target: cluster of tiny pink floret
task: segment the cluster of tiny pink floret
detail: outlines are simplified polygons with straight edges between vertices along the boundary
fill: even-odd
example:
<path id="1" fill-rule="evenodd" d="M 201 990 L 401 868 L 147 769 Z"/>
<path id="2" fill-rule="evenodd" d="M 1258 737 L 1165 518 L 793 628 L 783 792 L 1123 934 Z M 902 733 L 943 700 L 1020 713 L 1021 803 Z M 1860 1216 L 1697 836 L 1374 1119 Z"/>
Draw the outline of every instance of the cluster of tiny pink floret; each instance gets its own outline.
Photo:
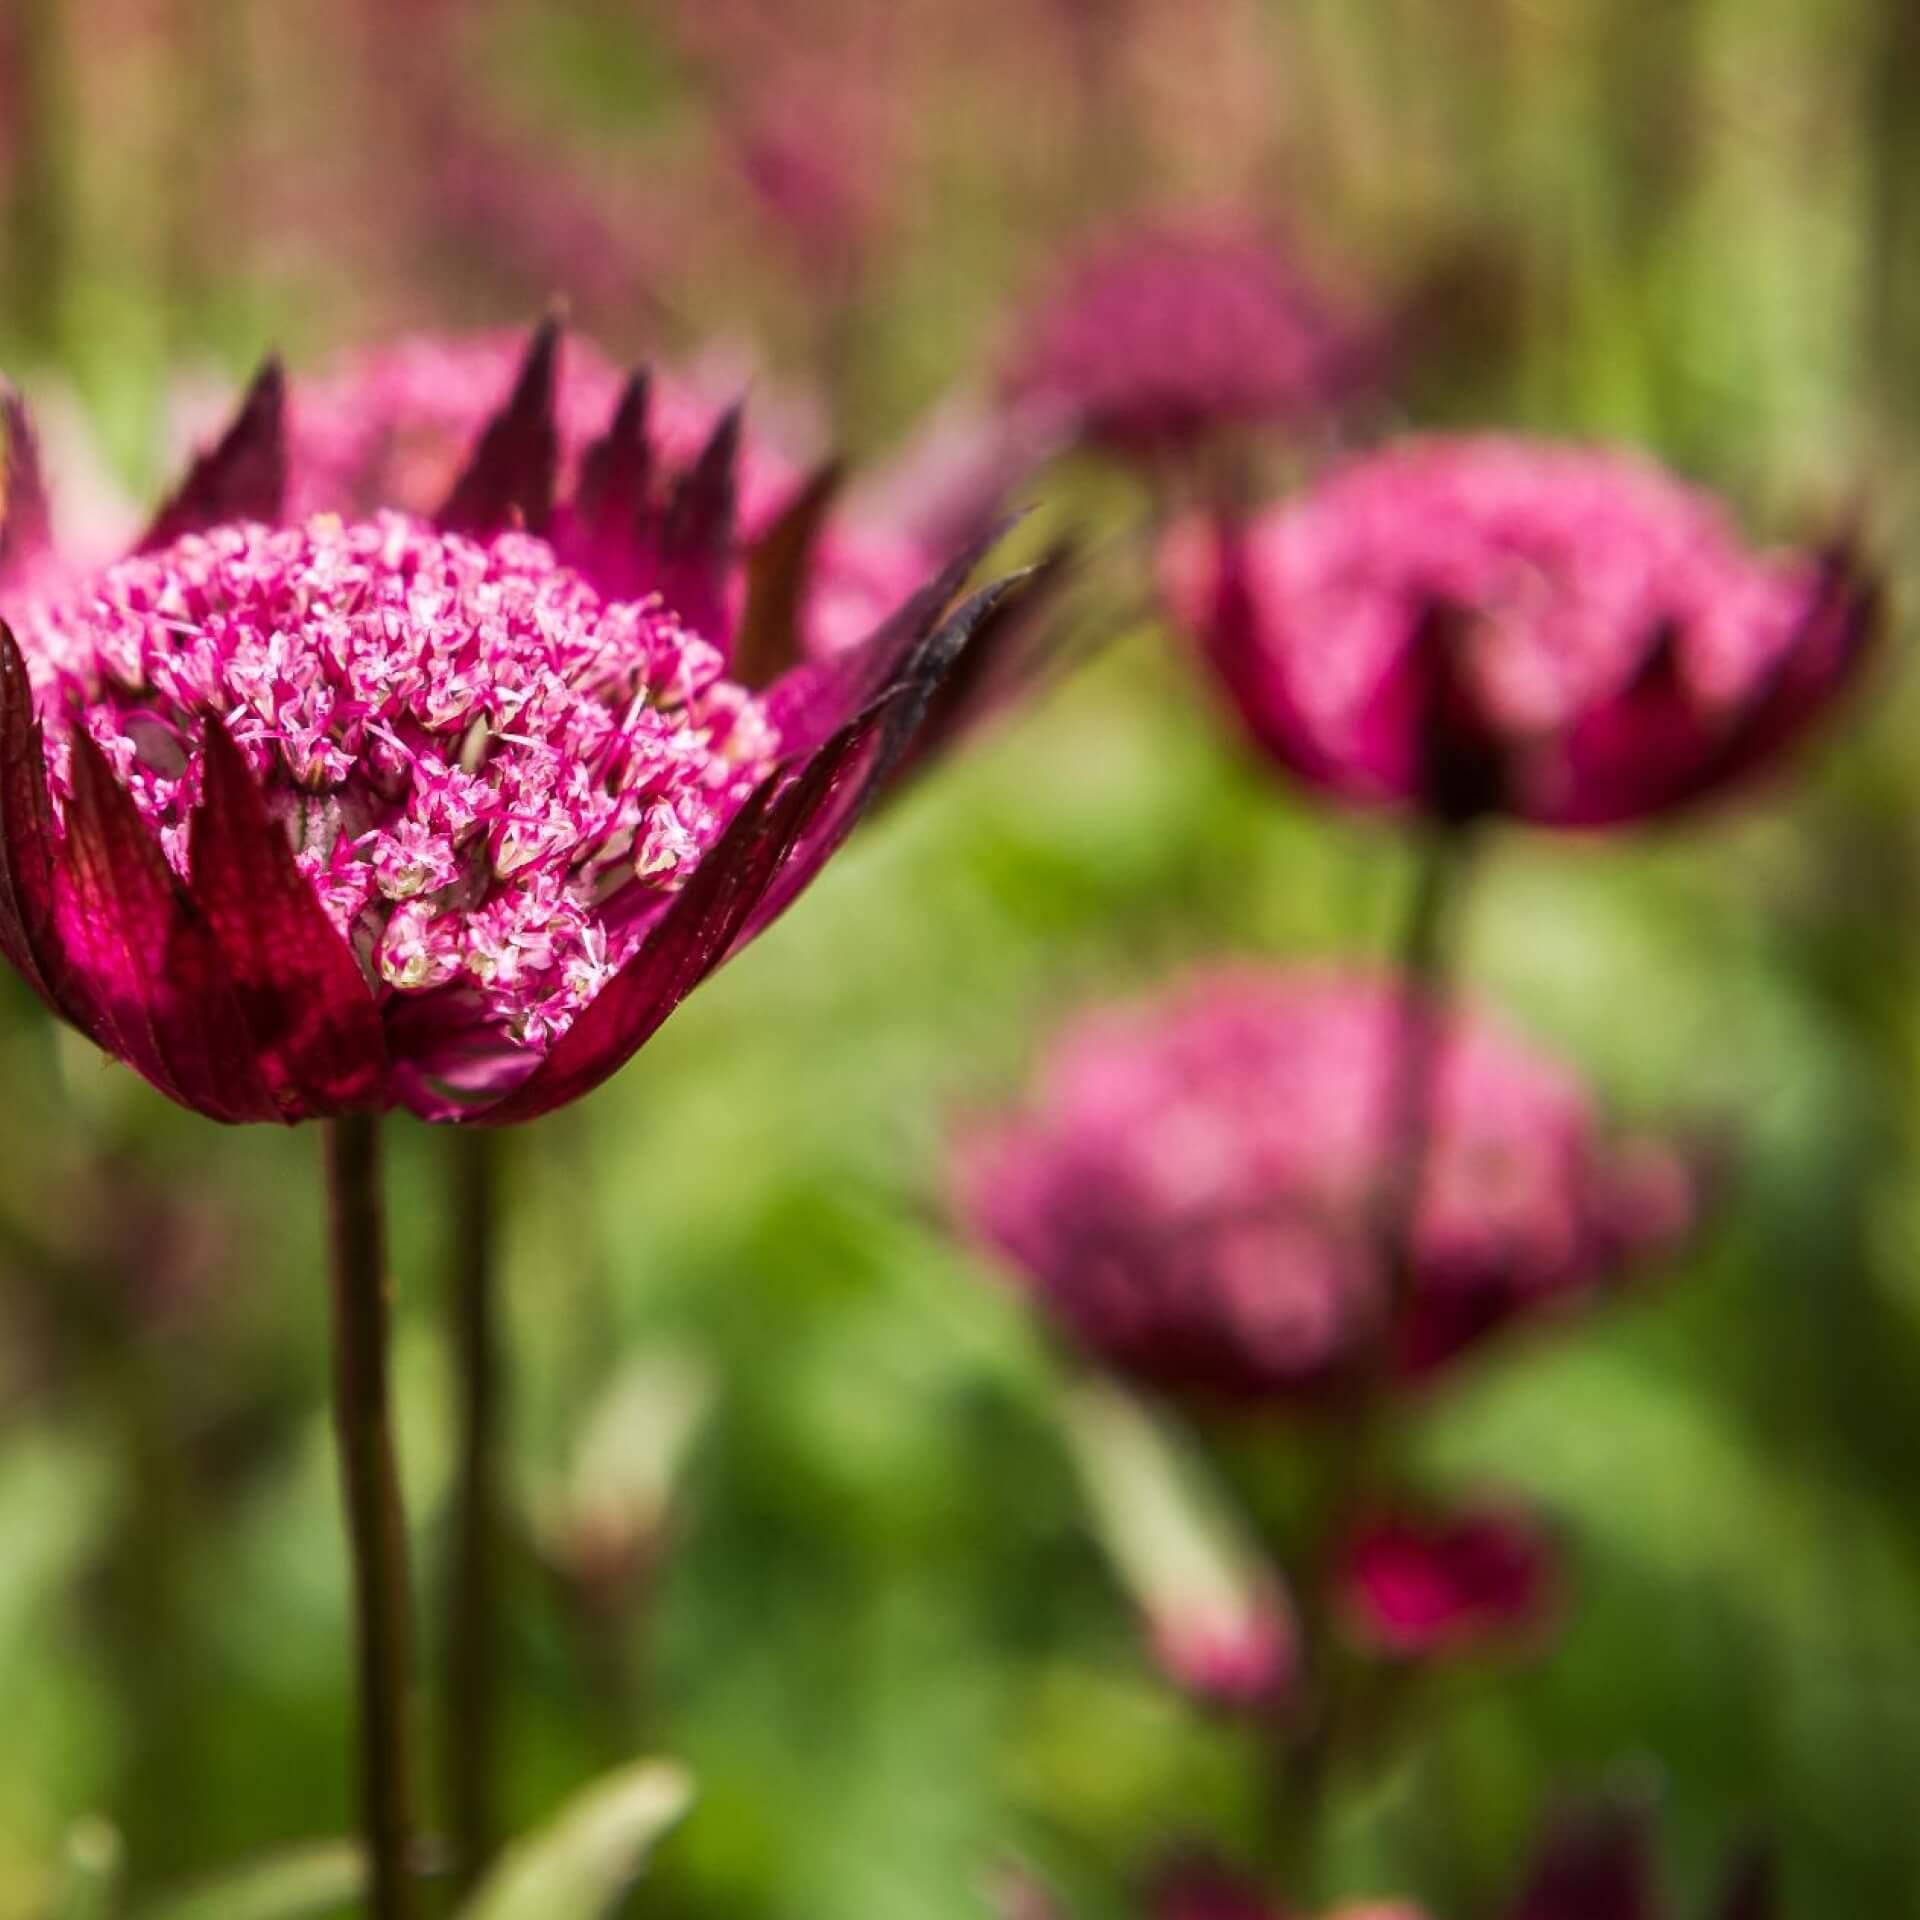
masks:
<path id="1" fill-rule="evenodd" d="M 1777 559 L 1748 551 L 1715 502 L 1632 455 L 1489 436 L 1411 442 L 1356 461 L 1329 477 L 1306 501 L 1257 522 L 1248 542 L 1256 599 L 1277 611 L 1293 695 L 1312 715 L 1336 721 L 1378 682 L 1436 599 L 1470 616 L 1471 671 L 1491 712 L 1516 734 L 1549 731 L 1621 690 L 1660 638 L 1670 639 L 1682 680 L 1707 708 L 1736 701 L 1753 687 L 1791 644 L 1810 602 L 1814 571 L 1803 557 Z"/>
<path id="2" fill-rule="evenodd" d="M 105 570 L 74 600 L 38 613 L 23 639 L 54 734 L 49 746 L 56 793 L 68 791 L 70 753 L 59 723 L 85 725 L 183 875 L 206 716 L 219 715 L 244 753 L 327 911 L 377 985 L 407 993 L 464 983 L 482 990 L 489 1015 L 525 1046 L 549 1045 L 628 957 L 647 904 L 679 886 L 772 763 L 778 742 L 758 702 L 724 677 L 721 656 L 654 602 L 604 603 L 538 539 L 510 534 L 484 546 L 391 513 L 354 525 L 320 516 L 295 529 L 230 526 Z"/>

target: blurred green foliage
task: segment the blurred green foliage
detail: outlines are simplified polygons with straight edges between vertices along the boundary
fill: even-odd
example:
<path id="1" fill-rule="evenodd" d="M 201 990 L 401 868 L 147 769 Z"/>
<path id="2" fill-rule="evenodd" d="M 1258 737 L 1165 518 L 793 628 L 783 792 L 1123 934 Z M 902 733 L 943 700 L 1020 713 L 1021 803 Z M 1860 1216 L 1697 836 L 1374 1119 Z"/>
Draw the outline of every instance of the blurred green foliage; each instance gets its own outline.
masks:
<path id="1" fill-rule="evenodd" d="M 685 1920 L 977 1915 L 993 1865 L 1023 1855 L 1097 1917 L 1172 1832 L 1254 1840 L 1264 1814 L 1241 1735 L 1183 1709 L 1151 1672 L 1058 1442 L 1058 1368 L 1005 1290 L 942 1224 L 942 1140 L 955 1109 L 1005 1097 L 1056 1015 L 1223 949 L 1278 956 L 1379 951 L 1407 878 L 1391 831 L 1322 817 L 1240 760 L 1177 646 L 1128 617 L 1096 663 L 893 808 L 781 928 L 693 1001 L 614 1087 L 510 1143 L 515 1461 L 529 1517 L 575 1453 L 585 1415 L 635 1353 L 693 1353 L 714 1384 L 680 1476 L 668 1549 L 612 1616 L 584 1615 L 525 1546 L 511 1593 L 512 1814 L 528 1825 L 613 1763 L 670 1752 L 701 1784 L 645 1904 Z M 1412 1887 L 1457 1920 L 1485 1911 L 1555 1791 L 1625 1777 L 1658 1790 L 1676 1883 L 1697 1898 L 1734 1834 L 1771 1833 L 1799 1914 L 1905 1912 L 1920 1864 L 1920 1258 L 1913 675 L 1891 650 L 1872 692 L 1794 783 L 1739 812 L 1631 842 L 1504 841 L 1472 911 L 1465 964 L 1476 989 L 1582 1064 L 1624 1112 L 1695 1117 L 1732 1145 L 1719 1221 L 1695 1258 L 1578 1334 L 1500 1356 L 1421 1435 L 1437 1473 L 1537 1496 L 1575 1544 L 1574 1608 L 1548 1658 L 1448 1677 L 1404 1762 L 1340 1808 L 1338 1869 L 1357 1891 Z M 1211 72 L 1149 0 L 1113 9 L 1105 33 L 1142 35 L 1139 179 L 1103 185 L 1075 169 L 1063 72 L 1026 59 L 1046 6 L 1003 0 L 947 88 L 901 101 L 927 131 L 906 223 L 849 301 L 859 324 L 836 398 L 850 439 L 876 445 L 983 364 L 1002 311 L 1077 222 L 1154 191 L 1277 198 L 1322 248 L 1426 317 L 1395 423 L 1492 421 L 1637 439 L 1730 494 L 1757 527 L 1790 532 L 1856 508 L 1897 575 L 1908 551 L 1920 334 L 1915 32 L 1904 0 L 1211 0 L 1194 15 L 1252 52 L 1248 117 L 1190 126 Z M 0 1053 L 0 1920 L 47 1910 L 75 1820 L 102 1810 L 125 1835 L 129 1885 L 145 1891 L 347 1825 L 343 1567 L 326 1424 L 314 1137 L 215 1132 L 58 1036 L 8 980 Z M 130 487 L 154 484 L 162 400 L 177 369 L 424 320 L 457 326 L 536 310 L 553 274 L 447 233 L 393 164 L 445 22 L 428 7 L 14 0 L 5 363 L 29 386 L 76 385 Z M 461 17 L 457 79 L 519 146 L 603 187 L 613 223 L 689 208 L 636 237 L 635 292 L 575 296 L 618 346 L 753 337 L 790 378 L 818 370 L 810 297 L 715 180 L 711 104 L 661 9 L 486 0 Z M 396 1123 L 392 1175 L 405 1462 L 425 1582 L 440 1563 L 450 1404 L 436 1317 L 438 1142 Z M 1115 606 L 1133 599 L 1144 503 L 1109 478 L 1062 472 L 1044 517 L 1092 520 Z M 898 17 L 940 49 L 960 12 L 922 1 Z"/>

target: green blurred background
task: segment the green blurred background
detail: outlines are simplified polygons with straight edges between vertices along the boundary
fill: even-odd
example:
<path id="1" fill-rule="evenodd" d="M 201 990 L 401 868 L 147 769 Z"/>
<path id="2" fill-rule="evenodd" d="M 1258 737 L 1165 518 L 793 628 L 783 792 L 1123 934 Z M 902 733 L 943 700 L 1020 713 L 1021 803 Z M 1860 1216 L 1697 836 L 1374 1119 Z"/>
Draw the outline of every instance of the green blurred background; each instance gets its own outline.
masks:
<path id="1" fill-rule="evenodd" d="M 1249 203 L 1286 217 L 1314 257 L 1421 323 L 1386 425 L 1485 422 L 1637 440 L 1727 493 L 1756 530 L 1785 537 L 1857 513 L 1897 576 L 1908 544 L 1920 351 L 1920 18 L 1907 0 L 867 0 L 793 8 L 575 0 L 0 0 L 0 362 L 40 406 L 58 479 L 90 445 L 118 489 L 152 492 L 183 390 L 233 380 L 271 342 L 301 363 L 396 328 L 524 321 L 557 292 L 611 349 L 683 359 L 716 338 L 750 349 L 769 392 L 815 390 L 855 450 L 884 449 L 947 390 L 978 383 L 1020 295 L 1085 225 L 1144 205 Z M 515 1468 L 527 1530 L 511 1590 L 512 1813 L 523 1825 L 613 1760 L 652 1749 L 685 1759 L 703 1796 L 647 1891 L 644 1910 L 705 1920 L 914 1920 L 978 1914 L 995 1863 L 1022 1856 L 1101 1917 L 1169 1833 L 1255 1842 L 1263 1813 L 1244 1737 L 1185 1708 L 1155 1675 L 1088 1525 L 1059 1437 L 1059 1370 L 1010 1297 L 942 1226 L 942 1144 L 955 1109 L 1008 1097 L 1051 1021 L 1088 995 L 1150 984 L 1196 956 L 1376 953 L 1396 920 L 1407 868 L 1391 830 L 1325 818 L 1242 761 L 1175 642 L 1127 615 L 1096 662 L 891 808 L 782 927 L 692 1002 L 610 1090 L 510 1142 Z M 1582 1065 L 1623 1115 L 1703 1120 L 1736 1144 L 1721 1219 L 1686 1265 L 1571 1338 L 1501 1354 L 1422 1433 L 1435 1475 L 1528 1492 L 1565 1524 L 1575 1560 L 1567 1629 L 1544 1659 L 1447 1676 L 1405 1761 L 1342 1801 L 1334 1857 L 1355 1890 L 1423 1892 L 1451 1920 L 1484 1913 L 1554 1793 L 1621 1779 L 1656 1794 L 1683 1913 L 1739 1833 L 1773 1834 L 1798 1914 L 1920 1911 L 1920 1253 L 1913 677 L 1891 647 L 1872 688 L 1791 781 L 1735 813 L 1633 841 L 1505 840 L 1473 909 L 1465 965 L 1479 992 Z M 124 1832 L 136 1890 L 347 1825 L 346 1593 L 327 1427 L 315 1135 L 210 1130 L 51 1029 L 10 978 L 0 1003 L 0 1920 L 46 1912 L 72 1821 L 101 1810 Z M 537 1554 L 593 1407 L 634 1366 L 688 1413 L 660 1565 L 597 1611 Z M 444 1172 L 433 1137 L 392 1128 L 403 1440 L 424 1587 L 440 1560 L 450 1406 L 436 1315 Z M 734 155 L 747 96 L 793 100 L 806 142 L 838 157 L 856 212 L 817 245 L 756 197 Z M 1046 520 L 1089 525 L 1110 606 L 1136 605 L 1139 498 L 1117 477 L 1065 468 L 1036 485 Z"/>

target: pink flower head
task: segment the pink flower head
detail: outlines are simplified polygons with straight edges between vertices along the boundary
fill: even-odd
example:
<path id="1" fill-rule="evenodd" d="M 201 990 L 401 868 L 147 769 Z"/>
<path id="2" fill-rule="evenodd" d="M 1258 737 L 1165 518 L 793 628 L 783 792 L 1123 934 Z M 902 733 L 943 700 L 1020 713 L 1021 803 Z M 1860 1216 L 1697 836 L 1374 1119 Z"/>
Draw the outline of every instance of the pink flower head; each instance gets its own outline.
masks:
<path id="1" fill-rule="evenodd" d="M 1160 1667 L 1175 1684 L 1197 1701 L 1230 1711 L 1249 1711 L 1272 1706 L 1288 1696 L 1298 1676 L 1298 1645 L 1292 1611 L 1276 1597 L 1262 1594 L 1254 1604 L 1240 1609 L 1166 1615 L 1151 1622 L 1152 1645 Z"/>
<path id="2" fill-rule="evenodd" d="M 657 601 L 608 601 L 538 538 L 510 532 L 484 542 L 384 513 L 350 524 L 322 516 L 294 529 L 225 524 L 116 564 L 66 599 L 32 607 L 21 649 L 0 626 L 0 947 L 53 1008 L 180 1103 L 224 1121 L 297 1119 L 401 1104 L 432 1120 L 521 1121 L 589 1091 L 628 1058 L 696 984 L 776 916 L 819 870 L 914 732 L 991 595 L 942 620 L 973 555 L 934 582 L 837 671 L 809 670 L 756 697 L 726 678 L 721 653 Z"/>
<path id="3" fill-rule="evenodd" d="M 1274 1902 L 1258 1885 L 1208 1854 L 1196 1852 L 1175 1860 L 1159 1876 L 1146 1904 L 1151 1920 L 1308 1920 L 1299 1909 Z M 1424 1920 L 1420 1909 L 1401 1902 L 1368 1902 L 1344 1906 L 1324 1916 L 1324 1920 Z"/>
<path id="4" fill-rule="evenodd" d="M 1081 438 L 1116 452 L 1140 456 L 1185 453 L 1219 431 L 1316 419 L 1344 400 L 1371 374 L 1375 354 L 1365 327 L 1311 282 L 1299 264 L 1271 244 L 1229 226 L 1147 225 L 1109 239 L 1071 264 L 1052 295 L 1030 315 L 1007 365 L 1004 388 L 1013 404 L 1063 419 Z"/>
<path id="5" fill-rule="evenodd" d="M 958 1161 L 959 1202 L 977 1234 L 1011 1260 L 1058 1329 L 1120 1373 L 1161 1388 L 1254 1403 L 1340 1389 L 1374 1343 L 1384 1295 L 1377 1218 L 1390 1173 L 1391 1101 L 1403 998 L 1392 979 L 1231 968 L 1193 978 L 1158 1002 L 1083 1017 L 1055 1047 L 1031 1110 L 965 1138 Z M 1570 1304 L 1606 1285 L 1632 1257 L 1675 1241 L 1695 1212 L 1694 1179 L 1679 1154 L 1657 1144 L 1610 1144 L 1576 1079 L 1482 1019 L 1459 1014 L 1442 1031 L 1431 1136 L 1417 1209 L 1412 1292 L 1389 1337 L 1400 1375 L 1427 1376 L 1510 1322 Z"/>
<path id="6" fill-rule="evenodd" d="M 1254 741 L 1302 779 L 1350 803 L 1398 805 L 1450 820 L 1501 812 L 1551 827 L 1603 827 L 1669 811 L 1718 792 L 1775 761 L 1830 703 L 1867 651 L 1878 595 L 1847 554 L 1763 556 L 1745 550 L 1716 503 L 1634 456 L 1491 436 L 1409 441 L 1341 467 L 1299 504 L 1271 508 L 1245 528 L 1176 528 L 1165 561 L 1174 613 L 1197 635 Z"/>
<path id="7" fill-rule="evenodd" d="M 1556 1563 L 1551 1546 L 1533 1519 L 1510 1508 L 1481 1507 L 1446 1516 L 1398 1515 L 1377 1518 L 1362 1528 L 1346 1547 L 1340 1577 L 1346 1611 L 1356 1636 L 1381 1652 L 1403 1660 L 1458 1655 L 1536 1632 L 1552 1611 L 1556 1600 Z"/>

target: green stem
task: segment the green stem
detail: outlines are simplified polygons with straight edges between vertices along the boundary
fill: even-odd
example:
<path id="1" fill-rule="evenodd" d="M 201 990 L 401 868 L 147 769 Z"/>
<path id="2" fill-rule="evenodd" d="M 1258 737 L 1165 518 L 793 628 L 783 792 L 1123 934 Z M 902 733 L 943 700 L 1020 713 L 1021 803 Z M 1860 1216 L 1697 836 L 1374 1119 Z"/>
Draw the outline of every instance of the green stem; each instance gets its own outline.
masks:
<path id="1" fill-rule="evenodd" d="M 445 1594 L 446 1722 L 450 1833 L 455 1884 L 471 1887 L 487 1868 L 497 1844 L 499 1588 L 502 1527 L 501 1449 L 502 1383 L 498 1329 L 499 1138 L 485 1129 L 460 1129 L 449 1136 L 450 1201 L 454 1235 L 449 1290 L 460 1427 L 451 1560 Z"/>
<path id="2" fill-rule="evenodd" d="M 408 1731 L 409 1601 L 405 1532 L 390 1413 L 386 1258 L 378 1120 L 358 1113 L 326 1123 L 326 1164 L 330 1211 L 336 1433 L 351 1554 L 356 1631 L 360 1811 L 369 1871 L 369 1912 L 373 1920 L 405 1920 L 410 1910 L 411 1796 Z"/>

